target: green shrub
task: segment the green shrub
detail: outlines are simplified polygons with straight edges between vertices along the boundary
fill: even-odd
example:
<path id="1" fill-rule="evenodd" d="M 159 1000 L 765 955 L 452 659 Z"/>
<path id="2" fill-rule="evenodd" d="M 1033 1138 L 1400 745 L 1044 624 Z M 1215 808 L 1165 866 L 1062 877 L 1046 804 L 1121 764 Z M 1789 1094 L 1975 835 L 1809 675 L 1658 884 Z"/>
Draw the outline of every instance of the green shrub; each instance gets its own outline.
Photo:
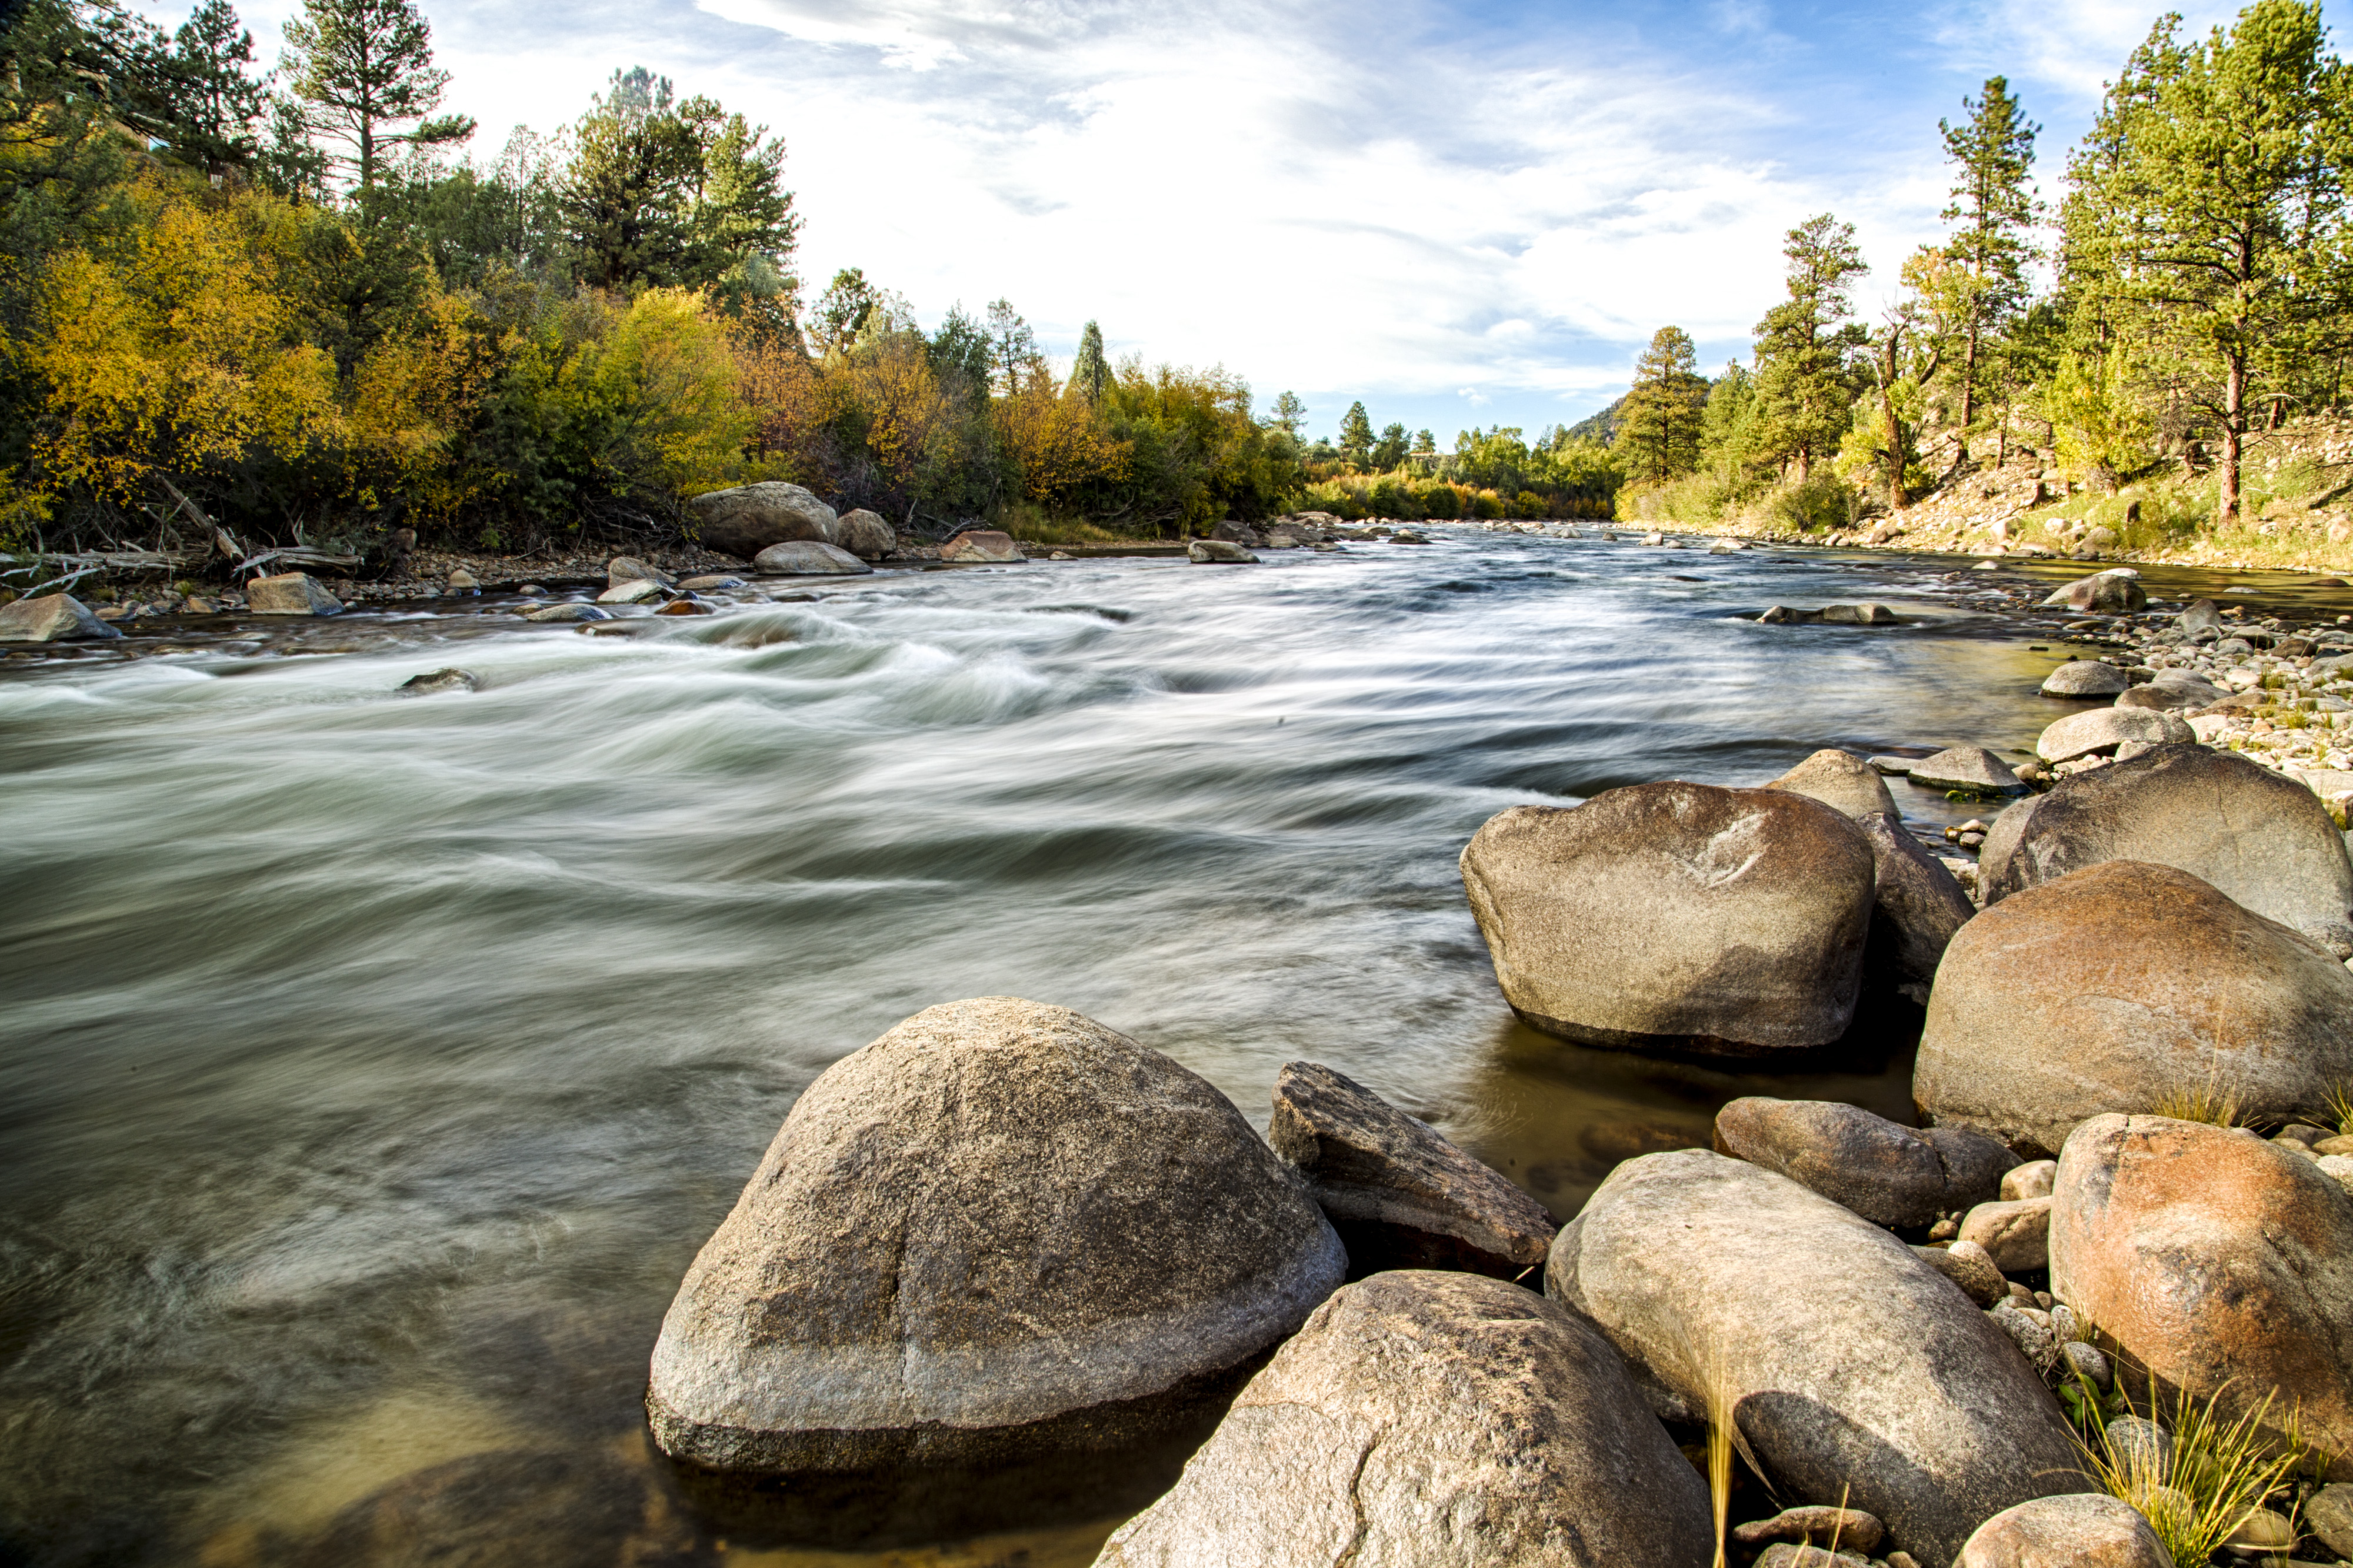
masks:
<path id="1" fill-rule="evenodd" d="M 1415 499 L 1420 515 L 1431 519 L 1446 520 L 1458 518 L 1461 511 L 1461 496 L 1453 487 L 1440 483 L 1433 483 L 1418 490 Z"/>
<path id="2" fill-rule="evenodd" d="M 1851 528 L 1859 516 L 1860 498 L 1852 489 L 1834 474 L 1821 471 L 1803 481 L 1786 484 L 1767 493 L 1761 507 L 1765 516 L 1775 523 L 1805 531 Z"/>

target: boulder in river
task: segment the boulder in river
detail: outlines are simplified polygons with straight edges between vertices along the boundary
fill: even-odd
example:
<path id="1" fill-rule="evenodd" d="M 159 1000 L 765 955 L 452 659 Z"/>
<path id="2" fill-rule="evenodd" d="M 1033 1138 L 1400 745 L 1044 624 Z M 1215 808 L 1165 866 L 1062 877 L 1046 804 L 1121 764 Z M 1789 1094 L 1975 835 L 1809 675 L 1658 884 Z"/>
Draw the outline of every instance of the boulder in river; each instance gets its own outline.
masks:
<path id="1" fill-rule="evenodd" d="M 1893 813 L 1873 813 L 1857 823 L 1871 845 L 1874 858 L 1874 905 L 1866 956 L 1869 966 L 1895 976 L 1897 984 L 1929 984 L 1953 935 L 1978 910 L 1949 869 L 1918 842 Z"/>
<path id="2" fill-rule="evenodd" d="M 941 560 L 948 562 L 976 563 L 1018 563 L 1026 559 L 1017 542 L 1008 533 L 994 530 L 969 530 L 948 540 L 941 548 Z"/>
<path id="3" fill-rule="evenodd" d="M 1290 1334 L 1343 1279 L 1342 1245 L 1302 1183 L 1217 1089 L 1169 1058 L 1072 1011 L 1001 996 L 945 1004 L 920 1013 L 829 1068 L 802 1093 L 736 1205 L 690 1266 L 654 1349 L 647 1410 L 663 1451 L 717 1470 L 868 1471 L 902 1464 L 980 1464 L 1119 1446 L 1198 1418 L 1264 1350 Z"/>
<path id="4" fill-rule="evenodd" d="M 2126 1501 L 2103 1492 L 2080 1492 L 2034 1500 L 2010 1508 L 1985 1521 L 1965 1544 L 1956 1568 L 2176 1568 L 2173 1560 L 2145 1517 Z"/>
<path id="5" fill-rule="evenodd" d="M 634 557 L 616 556 L 607 563 L 608 587 L 616 587 L 627 582 L 647 580 L 664 587 L 677 586 L 677 578 L 672 574 Z"/>
<path id="6" fill-rule="evenodd" d="M 759 552 L 754 562 L 755 569 L 765 574 L 783 575 L 849 575 L 871 574 L 873 568 L 841 548 L 827 542 L 807 540 L 787 542 L 769 546 Z"/>
<path id="7" fill-rule="evenodd" d="M 1826 624 L 1873 626 L 1889 626 L 1900 624 L 1899 619 L 1889 606 L 1873 601 L 1858 604 L 1832 604 L 1823 606 L 1820 613 L 1820 620 Z"/>
<path id="8" fill-rule="evenodd" d="M 751 561 L 770 545 L 793 541 L 836 542 L 838 514 L 806 488 L 779 481 L 765 481 L 712 492 L 691 499 L 687 507 L 696 520 L 698 539 L 711 551 Z"/>
<path id="9" fill-rule="evenodd" d="M 657 580 L 646 577 L 624 578 L 615 583 L 597 595 L 597 602 L 604 604 L 636 604 L 660 598 L 664 592 L 663 585 Z"/>
<path id="10" fill-rule="evenodd" d="M 597 605 L 580 602 L 565 601 L 523 612 L 523 619 L 539 623 L 562 623 L 610 620 L 614 618 L 611 612 Z"/>
<path id="11" fill-rule="evenodd" d="M 1823 749 L 1812 754 L 1763 787 L 1790 791 L 1820 801 L 1855 820 L 1873 813 L 1895 813 L 1893 797 L 1879 773 L 1865 760 L 1838 749 Z"/>
<path id="12" fill-rule="evenodd" d="M 2018 1162 L 2016 1156 L 1993 1138 L 1961 1128 L 1909 1129 L 1856 1106 L 1839 1102 L 1744 1097 L 1724 1105 L 1715 1120 L 1714 1148 L 1797 1182 L 1875 1224 L 1894 1228 L 1925 1227 L 1943 1214 L 1972 1207 L 1996 1195 L 2003 1173 Z"/>
<path id="13" fill-rule="evenodd" d="M 246 584 L 248 609 L 251 614 L 283 616 L 330 616 L 343 612 L 344 605 L 326 587 L 304 573 L 293 572 L 252 580 Z"/>
<path id="14" fill-rule="evenodd" d="M 1392 1268 L 1452 1268 L 1513 1279 L 1540 1265 L 1556 1226 L 1539 1204 L 1494 1171 L 1467 1154 L 1426 1123 L 1396 1108 L 1344 1075 L 1318 1064 L 1293 1061 L 1282 1068 L 1274 1089 L 1268 1140 L 1278 1154 L 1299 1170 L 1347 1249 L 1351 1273 L 1356 1277 Z"/>
<path id="15" fill-rule="evenodd" d="M 1936 1123 L 1978 1127 L 2032 1159 L 2054 1155 L 2077 1124 L 2108 1111 L 2147 1112 L 2182 1094 L 2235 1095 L 2242 1115 L 2281 1121 L 2325 1102 L 2334 1085 L 2353 1079 L 2353 974 L 2305 935 L 2242 909 L 2198 878 L 2167 866 L 2110 859 L 2013 894 L 1984 910 L 1955 934 L 1936 977 L 1916 1058 L 1913 1100 Z"/>
<path id="16" fill-rule="evenodd" d="M 69 594 L 55 593 L 16 600 L 0 607 L 0 642 L 45 642 L 90 638 L 115 638 L 124 634 L 106 624 Z"/>
<path id="17" fill-rule="evenodd" d="M 1257 563 L 1260 559 L 1251 550 L 1241 544 L 1220 539 L 1196 539 L 1187 547 L 1187 560 L 1193 563 L 1217 563 L 1232 564 Z"/>
<path id="18" fill-rule="evenodd" d="M 2187 724 L 2171 713 L 2154 709 L 2106 707 L 2070 714 L 2046 728 L 2037 742 L 2036 751 L 2044 763 L 2056 763 L 2094 754 L 2112 753 L 2126 742 L 2138 741 L 2158 743 L 2192 742 L 2196 736 Z"/>
<path id="19" fill-rule="evenodd" d="M 1637 1368 L 1686 1410 L 1725 1409 L 1779 1497 L 1793 1502 L 1841 1500 L 1883 1521 L 1894 1546 L 1929 1564 L 1948 1563 L 1982 1521 L 2022 1500 L 2087 1486 L 2072 1431 L 2052 1394 L 2003 1331 L 1899 1239 L 1834 1202 L 1767 1170 L 1703 1150 L 1649 1154 L 1620 1165 L 1555 1240 L 1546 1269 L 1546 1292 L 1590 1317 Z"/>
<path id="20" fill-rule="evenodd" d="M 2111 698 L 2126 691 L 2131 686 L 2130 677 L 2119 667 L 2095 658 L 2065 662 L 2053 668 L 2039 689 L 2042 695 L 2049 697 L 2077 698 Z"/>
<path id="21" fill-rule="evenodd" d="M 2353 861 L 2322 800 L 2309 789 L 2242 756 L 2193 744 L 2168 744 L 2105 767 L 2063 778 L 2007 832 L 1989 838 L 1981 855 L 1981 885 L 1988 904 L 2104 859 L 2129 859 L 2175 867 L 2199 878 L 2247 910 L 2302 931 L 2341 958 L 2353 957 Z"/>
<path id="22" fill-rule="evenodd" d="M 460 668 L 450 667 L 415 676 L 401 683 L 398 689 L 402 694 L 413 696 L 437 694 L 453 691 L 473 691 L 479 689 L 479 679 L 470 672 Z"/>
<path id="23" fill-rule="evenodd" d="M 1506 999 L 1531 1026 L 1590 1045 L 1739 1054 L 1820 1046 L 1838 1038 L 1852 1022 L 1873 899 L 1873 852 L 1860 828 L 1831 807 L 1790 791 L 1732 789 L 1672 781 L 1608 791 L 1574 808 L 1517 805 L 1488 820 L 1459 861 L 1468 897 Z"/>
<path id="24" fill-rule="evenodd" d="M 1466 1274 L 1397 1270 L 1342 1288 L 1248 1384 L 1171 1491 L 1113 1534 L 1097 1568 L 1284 1568 L 1343 1563 L 1418 1568 L 1697 1568 L 1711 1557 L 1713 1536 L 1707 1489 L 1641 1399 L 1620 1354 L 1592 1325 L 1556 1303 L 1514 1285 Z"/>
<path id="25" fill-rule="evenodd" d="M 2176 628 L 2199 640 L 2220 637 L 2223 630 L 2223 621 L 2218 607 L 2211 598 L 2200 598 L 2194 601 L 2175 618 Z"/>
<path id="26" fill-rule="evenodd" d="M 2144 1369 L 2168 1397 L 2215 1398 L 2224 1420 L 2254 1411 L 2273 1395 L 2262 1425 L 2276 1432 L 2295 1414 L 2306 1441 L 2330 1458 L 2331 1479 L 2353 1478 L 2353 1202 L 2313 1161 L 2240 1130 L 2146 1115 L 2103 1115 L 2078 1126 L 2060 1154 L 2050 1237 L 2052 1290 L 2094 1327 L 2098 1342 L 2124 1350 L 2128 1368 Z"/>
<path id="27" fill-rule="evenodd" d="M 2146 607 L 2147 596 L 2135 569 L 2116 567 L 2060 586 L 2042 602 L 2045 607 L 2063 607 L 2079 611 L 2109 614 L 2135 614 Z"/>
<path id="28" fill-rule="evenodd" d="M 858 509 L 841 515 L 838 521 L 836 543 L 854 555 L 870 562 L 881 559 L 899 548 L 896 531 L 884 518 L 871 510 Z"/>
<path id="29" fill-rule="evenodd" d="M 1981 746 L 1951 746 L 1911 764 L 1907 774 L 1915 784 L 1932 790 L 1963 791 L 1984 795 L 2020 795 L 2027 790 L 2012 770 L 1995 754 Z"/>

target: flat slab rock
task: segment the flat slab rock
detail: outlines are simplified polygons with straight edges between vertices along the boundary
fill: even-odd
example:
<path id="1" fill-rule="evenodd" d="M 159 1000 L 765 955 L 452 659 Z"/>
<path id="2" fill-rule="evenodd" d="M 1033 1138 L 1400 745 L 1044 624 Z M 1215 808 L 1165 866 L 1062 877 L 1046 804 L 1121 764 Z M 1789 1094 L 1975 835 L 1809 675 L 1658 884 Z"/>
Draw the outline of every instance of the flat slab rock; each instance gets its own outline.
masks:
<path id="1" fill-rule="evenodd" d="M 1513 1279 L 1541 1265 L 1556 1226 L 1538 1202 L 1429 1127 L 1332 1068 L 1304 1061 L 1284 1065 L 1274 1087 L 1268 1140 L 1277 1153 L 1300 1171 L 1348 1250 L 1352 1277 L 1396 1268 L 1450 1268 Z"/>
<path id="2" fill-rule="evenodd" d="M 1171 1059 L 1071 1010 L 994 996 L 948 1004 L 920 1013 L 827 1069 L 798 1099 L 742 1197 L 689 1268 L 653 1351 L 648 1411 L 656 1442 L 670 1455 L 715 1469 L 764 1472 L 882 1470 L 893 1465 L 985 1464 L 1123 1446 L 1196 1419 L 1203 1401 L 1229 1394 L 1246 1363 L 1292 1332 L 1343 1279 L 1343 1246 L 1299 1180 L 1218 1089 Z"/>
<path id="3" fill-rule="evenodd" d="M 1504 1282 L 1465 1274 L 1398 1270 L 1346 1286 L 1321 1306 L 1248 1385 L 1171 1491 L 1115 1532 L 1098 1559 L 1098 1568 L 1700 1568 L 1713 1552 L 1711 1514 L 1704 1483 L 1644 1405 L 1618 1352 L 1588 1322 L 1539 1295 Z"/>

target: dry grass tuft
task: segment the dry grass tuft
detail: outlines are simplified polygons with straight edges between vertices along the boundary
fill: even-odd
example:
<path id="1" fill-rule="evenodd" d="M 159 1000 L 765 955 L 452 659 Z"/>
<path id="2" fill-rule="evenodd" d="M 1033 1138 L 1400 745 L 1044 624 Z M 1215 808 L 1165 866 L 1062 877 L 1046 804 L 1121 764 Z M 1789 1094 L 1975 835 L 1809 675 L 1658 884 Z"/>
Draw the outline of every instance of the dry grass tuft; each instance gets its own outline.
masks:
<path id="1" fill-rule="evenodd" d="M 2201 1563 L 2305 1462 L 2308 1450 L 2292 1416 L 2283 1437 L 2275 1439 L 2261 1429 L 2276 1394 L 2235 1419 L 2226 1420 L 2216 1408 L 2229 1384 L 2203 1401 L 2180 1394 L 2169 1412 L 2162 1396 L 2151 1394 L 2147 1417 L 2169 1428 L 2173 1438 L 2169 1455 L 2158 1455 L 2144 1445 L 2119 1451 L 2106 1439 L 2110 1416 L 2102 1415 L 2084 1447 L 2088 1470 L 2104 1489 L 2141 1511 L 2178 1564 Z M 2127 1396 L 2118 1396 L 2123 1413 L 2137 1415 Z"/>
<path id="2" fill-rule="evenodd" d="M 2161 1095 L 2153 1108 L 2154 1115 L 2223 1127 L 2242 1126 L 2244 1110 L 2236 1086 L 2224 1086 L 2216 1079 L 2211 1079 L 2201 1085 L 2178 1085 Z"/>

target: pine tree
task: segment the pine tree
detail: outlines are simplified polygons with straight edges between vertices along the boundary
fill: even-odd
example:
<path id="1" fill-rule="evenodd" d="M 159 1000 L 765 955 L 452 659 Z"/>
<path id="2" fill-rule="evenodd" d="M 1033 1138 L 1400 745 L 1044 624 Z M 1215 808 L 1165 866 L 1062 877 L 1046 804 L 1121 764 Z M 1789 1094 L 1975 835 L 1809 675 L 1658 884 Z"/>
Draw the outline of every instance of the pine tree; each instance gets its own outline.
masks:
<path id="1" fill-rule="evenodd" d="M 1357 401 L 1353 403 L 1342 420 L 1336 444 L 1341 452 L 1360 468 L 1368 463 L 1375 438 L 1373 428 L 1363 402 Z"/>
<path id="2" fill-rule="evenodd" d="M 997 394 L 1007 397 L 1018 396 L 1033 378 L 1046 371 L 1044 357 L 1039 350 L 1034 330 L 1006 299 L 1000 298 L 989 305 L 987 317 L 991 346 L 992 373 Z"/>
<path id="3" fill-rule="evenodd" d="M 1090 320 L 1083 330 L 1068 385 L 1068 394 L 1082 398 L 1088 406 L 1096 406 L 1102 403 L 1111 385 L 1112 376 L 1099 324 Z"/>
<path id="4" fill-rule="evenodd" d="M 1402 422 L 1394 422 L 1383 428 L 1370 453 L 1370 467 L 1377 471 L 1388 471 L 1402 464 L 1409 449 L 1409 438 Z"/>
<path id="5" fill-rule="evenodd" d="M 1699 460 L 1703 409 L 1707 395 L 1707 382 L 1696 374 L 1695 344 L 1680 328 L 1672 325 L 1660 328 L 1638 363 L 1633 384 L 1620 406 L 1615 425 L 1614 447 L 1625 461 L 1629 478 L 1658 484 L 1695 469 Z"/>
<path id="6" fill-rule="evenodd" d="M 1824 213 L 1788 231 L 1785 247 L 1788 300 L 1769 310 L 1757 327 L 1757 393 L 1760 405 L 1763 443 L 1772 458 L 1785 465 L 1794 464 L 1799 482 L 1808 478 L 1814 459 L 1833 450 L 1848 426 L 1856 382 L 1855 352 L 1866 340 L 1862 326 L 1852 321 L 1852 287 L 1869 270 L 1855 242 L 1853 226 Z"/>
<path id="7" fill-rule="evenodd" d="M 647 283 L 664 285 L 690 282 L 695 245 L 691 221 L 693 193 L 702 177 L 701 147 L 692 127 L 680 116 L 670 80 L 639 67 L 614 72 L 606 91 L 592 98 L 592 109 L 574 128 L 574 153 L 556 197 L 583 280 L 597 288 L 615 289 Z"/>
<path id="8" fill-rule="evenodd" d="M 466 141 L 474 130 L 474 121 L 459 115 L 436 117 L 449 75 L 432 64 L 429 27 L 412 0 L 303 0 L 302 14 L 283 25 L 286 47 L 280 65 L 311 132 L 344 144 L 353 151 L 342 161 L 354 171 L 360 194 L 374 190 L 384 149 L 387 144 L 439 145 Z M 416 121 L 406 132 L 390 129 Z"/>
<path id="9" fill-rule="evenodd" d="M 2005 330 L 2024 307 L 2030 291 L 2028 270 L 2037 254 L 2030 237 L 2042 212 L 2029 183 L 2039 126 L 2025 121 L 2002 76 L 1988 79 L 1979 100 L 1962 100 L 1970 118 L 1958 127 L 1941 120 L 1938 126 L 1957 177 L 1942 219 L 1959 226 L 1945 250 L 1957 265 L 1940 275 L 1956 287 L 1941 308 L 1956 321 L 1960 338 L 1960 424 L 1965 454 L 1968 431 L 1974 423 L 1986 339 Z"/>
<path id="10" fill-rule="evenodd" d="M 1308 409 L 1293 392 L 1287 390 L 1279 395 L 1273 403 L 1269 423 L 1271 426 L 1281 429 L 1296 441 Z"/>

